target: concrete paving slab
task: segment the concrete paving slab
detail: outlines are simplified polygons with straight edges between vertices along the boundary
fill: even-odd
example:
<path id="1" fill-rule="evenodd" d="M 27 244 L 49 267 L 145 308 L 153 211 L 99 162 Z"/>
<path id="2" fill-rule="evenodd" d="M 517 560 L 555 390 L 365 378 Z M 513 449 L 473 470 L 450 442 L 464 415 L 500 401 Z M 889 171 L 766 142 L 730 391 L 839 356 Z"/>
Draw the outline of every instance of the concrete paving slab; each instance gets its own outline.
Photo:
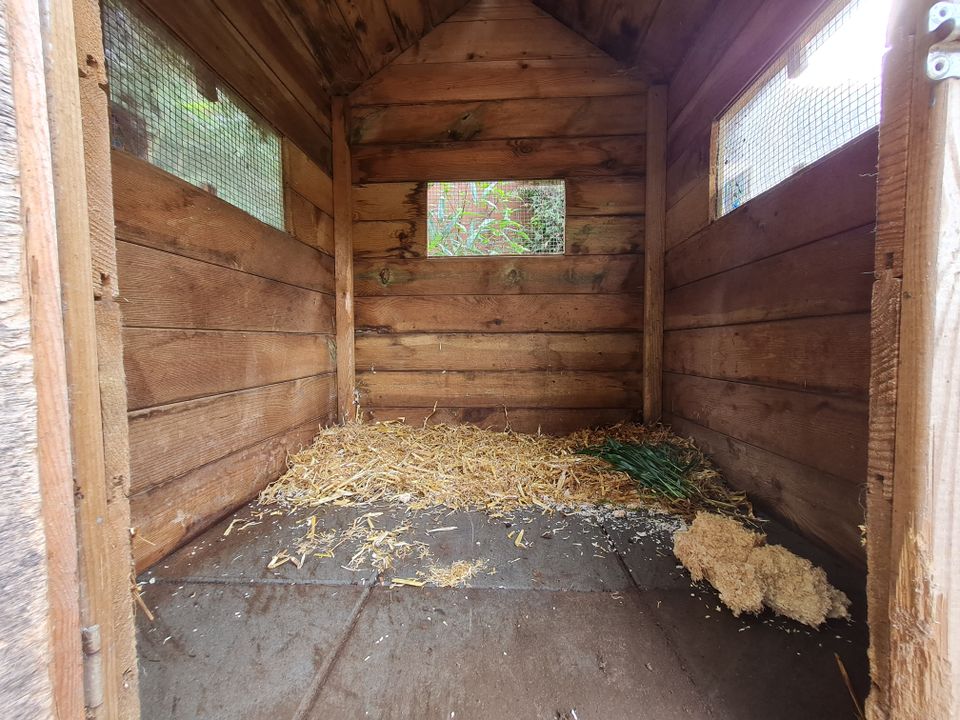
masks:
<path id="1" fill-rule="evenodd" d="M 344 567 L 352 554 L 347 546 L 333 558 L 308 557 L 300 569 L 290 562 L 273 569 L 267 567 L 274 555 L 284 549 L 292 551 L 297 541 L 306 531 L 306 520 L 312 515 L 318 516 L 318 530 L 335 528 L 341 530 L 350 526 L 356 517 L 370 510 L 348 507 L 329 507 L 291 513 L 277 511 L 263 516 L 257 524 L 244 527 L 243 521 L 236 523 L 228 536 L 224 534 L 233 520 L 257 519 L 258 509 L 251 505 L 241 509 L 143 574 L 140 581 L 154 578 L 162 580 L 274 581 L 336 585 L 349 584 L 369 584 L 376 578 L 376 572 L 369 567 L 357 572 Z"/>
<path id="2" fill-rule="evenodd" d="M 138 620 L 138 645 L 140 664 L 140 692 L 143 720 L 223 720 L 228 717 L 247 720 L 280 720 L 292 716 L 318 670 L 333 653 L 351 621 L 364 590 L 356 586 L 322 587 L 317 586 L 186 584 L 160 583 L 146 588 L 145 599 L 157 617 L 152 624 L 141 614 Z"/>
<path id="3" fill-rule="evenodd" d="M 603 517 L 604 528 L 637 586 L 640 590 L 661 589 L 680 589 L 688 587 L 690 583 L 689 576 L 673 554 L 673 534 L 684 525 L 679 519 L 643 510 L 624 512 L 607 512 Z"/>
<path id="4" fill-rule="evenodd" d="M 712 588 L 697 586 L 682 590 L 658 590 L 642 593 L 641 600 L 647 608 L 647 617 L 656 620 L 676 648 L 688 673 L 708 707 L 715 714 L 746 720 L 809 720 L 813 718 L 855 718 L 854 707 L 838 668 L 834 653 L 839 654 L 862 700 L 867 690 L 866 643 L 863 625 L 832 620 L 819 631 L 768 613 L 759 616 L 743 615 L 737 619 L 721 604 Z"/>
<path id="5" fill-rule="evenodd" d="M 650 718 L 661 720 L 706 717 L 700 696 L 679 665 L 676 656 L 633 592 L 618 593 L 527 591 L 473 589 L 461 590 L 376 587 L 307 717 L 319 720 L 329 718 L 376 718 L 380 720 L 489 720 L 493 718 L 608 720 Z M 714 714 L 721 719 L 735 716 Z"/>
<path id="6" fill-rule="evenodd" d="M 424 558 L 412 557 L 401 562 L 390 572 L 384 574 L 385 583 L 392 577 L 412 577 L 432 564 L 447 566 L 459 560 L 486 560 L 495 574 L 481 573 L 469 581 L 469 586 L 485 588 L 591 591 L 611 591 L 627 589 L 632 586 L 599 522 L 591 517 L 525 511 L 514 513 L 504 518 L 492 518 L 482 512 L 425 513 L 409 519 L 416 531 L 412 536 L 429 544 L 430 554 Z M 438 532 L 428 532 L 437 528 L 457 528 Z M 517 538 L 522 529 L 523 535 L 518 547 Z"/>

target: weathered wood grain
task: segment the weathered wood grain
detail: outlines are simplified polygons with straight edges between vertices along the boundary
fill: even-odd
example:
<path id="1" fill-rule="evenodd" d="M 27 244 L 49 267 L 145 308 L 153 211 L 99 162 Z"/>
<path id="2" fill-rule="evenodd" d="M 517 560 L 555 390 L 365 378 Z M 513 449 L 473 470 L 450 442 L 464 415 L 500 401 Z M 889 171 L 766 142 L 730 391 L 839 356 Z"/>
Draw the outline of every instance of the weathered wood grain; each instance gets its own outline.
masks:
<path id="1" fill-rule="evenodd" d="M 335 412 L 332 407 L 327 413 L 299 426 L 244 448 L 225 457 L 189 472 L 181 477 L 132 496 L 130 502 L 134 532 L 133 547 L 137 572 L 142 572 L 217 522 L 221 518 L 252 499 L 270 482 L 276 479 L 286 468 L 287 455 L 310 443 L 319 428 L 333 421 Z"/>
<path id="2" fill-rule="evenodd" d="M 493 259 L 486 257 L 469 258 L 463 257 L 388 260 L 376 259 L 357 259 L 355 266 L 356 296 L 408 295 L 413 296 L 446 295 L 626 293 L 639 291 L 643 286 L 643 255 L 615 255 L 611 256 L 504 256 Z"/>
<path id="3" fill-rule="evenodd" d="M 556 138 L 476 141 L 453 143 L 417 145 L 357 146 L 353 153 L 353 172 L 356 182 L 389 181 L 515 179 L 542 179 L 575 176 L 613 176 L 643 173 L 645 169 L 645 144 L 643 136 L 624 136 L 620 137 Z"/>
<path id="4" fill-rule="evenodd" d="M 291 188 L 308 200 L 316 207 L 329 215 L 333 215 L 333 182 L 330 174 L 322 167 L 305 154 L 291 141 L 284 139 L 282 146 L 283 178 L 285 186 Z"/>
<path id="5" fill-rule="evenodd" d="M 331 292 L 333 284 L 333 264 L 331 258 L 296 240 L 289 235 L 265 224 L 226 202 L 130 155 L 116 151 L 111 155 L 114 180 L 114 208 L 118 237 L 126 241 L 313 290 Z"/>
<path id="6" fill-rule="evenodd" d="M 333 373 L 132 412 L 130 416 L 131 474 L 131 493 L 136 494 L 170 481 L 194 469 L 317 417 L 336 404 L 336 379 Z"/>
<path id="7" fill-rule="evenodd" d="M 123 331 L 124 357 L 129 409 L 134 410 L 327 373 L 335 369 L 333 336 L 327 335 L 232 332 L 193 330 L 173 330 L 146 328 L 128 328 Z"/>
<path id="8" fill-rule="evenodd" d="M 353 226 L 354 240 L 354 255 L 358 258 L 413 258 L 426 256 L 427 250 L 426 220 L 418 221 L 381 221 L 355 222 Z"/>
<path id="9" fill-rule="evenodd" d="M 863 483 L 866 470 L 867 404 L 862 400 L 669 373 L 664 373 L 664 413 L 690 420 L 706 427 L 827 473 L 837 475 L 858 486 Z"/>
<path id="10" fill-rule="evenodd" d="M 642 134 L 645 129 L 645 94 L 627 96 L 483 100 L 479 101 L 360 106 L 353 110 L 351 140 L 352 144 L 390 144 L 549 137 L 580 137 Z"/>
<path id="11" fill-rule="evenodd" d="M 668 292 L 664 325 L 668 330 L 812 316 L 864 312 L 868 310 L 872 277 L 873 247 L 872 228 L 865 228 L 823 240 L 685 285 Z"/>
<path id="12" fill-rule="evenodd" d="M 121 281 L 124 326 L 196 329 L 249 330 L 327 333 L 333 330 L 333 297 L 328 295 L 121 241 L 118 245 L 118 263 Z"/>
<path id="13" fill-rule="evenodd" d="M 368 373 L 395 370 L 492 371 L 558 370 L 563 371 L 635 371 L 643 364 L 640 349 L 642 340 L 639 333 L 426 333 L 391 335 L 359 335 L 356 345 L 357 368 Z"/>
<path id="14" fill-rule="evenodd" d="M 866 398 L 870 359 L 869 336 L 869 313 L 787 320 L 674 331 L 665 334 L 664 369 L 671 372 L 826 393 L 839 393 Z"/>
<path id="15" fill-rule="evenodd" d="M 422 406 L 455 407 L 501 407 L 507 405 L 550 408 L 561 407 L 614 408 L 639 406 L 640 400 L 640 374 L 630 372 L 608 373 L 569 371 L 557 372 L 536 371 L 482 372 L 436 371 L 405 372 L 393 371 L 361 372 L 357 374 L 357 386 L 361 396 L 361 406 L 384 407 Z"/>
<path id="16" fill-rule="evenodd" d="M 390 65 L 371 78 L 350 95 L 353 105 L 382 105 L 386 104 L 508 99 L 521 98 L 618 96 L 642 94 L 646 92 L 646 82 L 627 71 L 609 58 L 588 58 L 499 60 L 481 63 L 420 64 Z"/>
<path id="17" fill-rule="evenodd" d="M 356 299 L 356 325 L 358 332 L 398 333 L 415 332 L 595 332 L 633 330 L 639 331 L 642 327 L 642 295 L 458 295 L 423 297 L 365 297 Z"/>

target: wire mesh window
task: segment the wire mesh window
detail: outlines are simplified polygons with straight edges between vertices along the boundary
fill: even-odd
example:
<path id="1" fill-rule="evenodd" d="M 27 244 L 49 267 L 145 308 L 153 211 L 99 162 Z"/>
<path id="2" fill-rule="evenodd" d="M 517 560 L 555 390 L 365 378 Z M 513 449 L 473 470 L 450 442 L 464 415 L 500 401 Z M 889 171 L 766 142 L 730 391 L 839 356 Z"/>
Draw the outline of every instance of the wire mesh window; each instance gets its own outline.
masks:
<path id="1" fill-rule="evenodd" d="M 535 254 L 563 254 L 565 249 L 565 184 L 563 180 L 541 180 L 509 181 L 434 182 L 428 183 L 428 256 L 514 255 Z"/>
<path id="2" fill-rule="evenodd" d="M 118 0 L 102 0 L 102 13 L 111 116 L 111 141 L 114 148 L 136 155 L 196 186 L 209 191 L 275 228 L 284 228 L 280 137 L 270 126 L 218 80 L 211 70 L 135 3 Z"/>
<path id="3" fill-rule="evenodd" d="M 716 153 L 717 215 L 722 216 L 879 124 L 880 116 L 880 84 L 889 0 L 846 0 L 832 4 L 787 51 L 718 121 Z"/>

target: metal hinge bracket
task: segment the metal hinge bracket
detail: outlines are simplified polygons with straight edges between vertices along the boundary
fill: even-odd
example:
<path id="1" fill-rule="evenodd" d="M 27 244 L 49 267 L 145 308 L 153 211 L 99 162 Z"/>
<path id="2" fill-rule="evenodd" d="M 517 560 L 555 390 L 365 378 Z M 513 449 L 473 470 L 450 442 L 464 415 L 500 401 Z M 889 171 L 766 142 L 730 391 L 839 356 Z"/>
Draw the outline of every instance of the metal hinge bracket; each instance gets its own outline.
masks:
<path id="1" fill-rule="evenodd" d="M 84 657 L 83 672 L 85 704 L 88 709 L 95 709 L 101 706 L 104 701 L 103 676 L 101 646 L 101 636 L 99 624 L 81 629 L 82 650 Z"/>
<path id="2" fill-rule="evenodd" d="M 960 3 L 955 0 L 944 0 L 931 6 L 928 17 L 928 31 L 939 35 L 928 52 L 926 66 L 927 75 L 931 80 L 938 81 L 950 78 L 960 78 Z"/>

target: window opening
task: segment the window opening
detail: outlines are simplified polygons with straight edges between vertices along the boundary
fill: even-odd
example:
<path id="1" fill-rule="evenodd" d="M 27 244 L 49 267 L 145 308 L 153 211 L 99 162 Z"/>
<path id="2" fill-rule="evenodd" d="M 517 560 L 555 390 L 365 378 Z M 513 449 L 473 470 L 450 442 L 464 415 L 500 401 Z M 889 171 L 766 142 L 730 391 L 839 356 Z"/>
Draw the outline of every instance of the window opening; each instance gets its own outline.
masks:
<path id="1" fill-rule="evenodd" d="M 120 0 L 102 0 L 103 33 L 109 83 L 112 146 L 146 160 L 189 183 L 214 194 L 268 224 L 283 230 L 284 226 L 280 137 L 275 130 L 218 79 L 204 63 L 137 4 Z"/>
<path id="2" fill-rule="evenodd" d="M 832 5 L 718 120 L 716 152 L 716 213 L 721 217 L 879 124 L 881 73 L 890 0 L 846 0 Z"/>
<path id="3" fill-rule="evenodd" d="M 529 254 L 563 254 L 565 247 L 565 184 L 563 180 L 496 180 L 463 182 L 428 182 L 428 256 L 524 255 Z"/>

